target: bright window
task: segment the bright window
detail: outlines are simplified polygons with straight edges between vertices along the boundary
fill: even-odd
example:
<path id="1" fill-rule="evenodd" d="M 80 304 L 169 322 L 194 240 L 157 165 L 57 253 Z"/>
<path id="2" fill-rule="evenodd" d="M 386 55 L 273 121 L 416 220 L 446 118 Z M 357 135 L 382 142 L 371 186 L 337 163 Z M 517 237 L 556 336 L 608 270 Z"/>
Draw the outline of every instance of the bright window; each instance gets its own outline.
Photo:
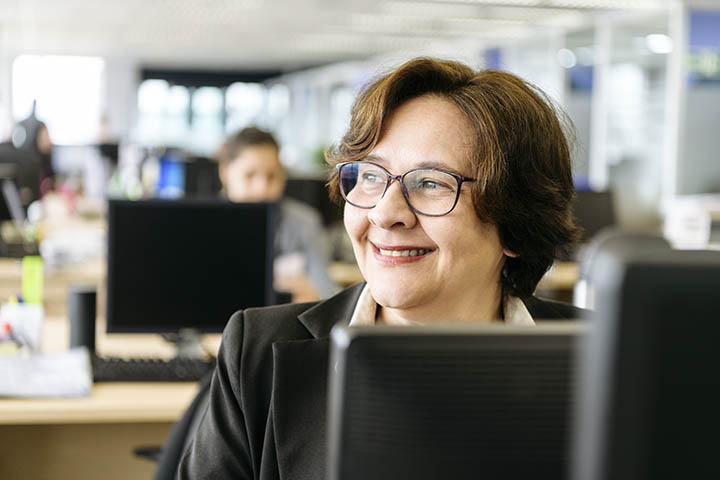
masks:
<path id="1" fill-rule="evenodd" d="M 37 101 L 36 116 L 46 123 L 53 143 L 66 145 L 95 143 L 99 140 L 102 112 L 101 101 L 104 65 L 103 59 L 98 57 L 61 56 L 41 55 L 20 55 L 14 61 L 12 71 L 12 111 L 16 122 L 26 118 L 31 112 L 33 100 Z"/>

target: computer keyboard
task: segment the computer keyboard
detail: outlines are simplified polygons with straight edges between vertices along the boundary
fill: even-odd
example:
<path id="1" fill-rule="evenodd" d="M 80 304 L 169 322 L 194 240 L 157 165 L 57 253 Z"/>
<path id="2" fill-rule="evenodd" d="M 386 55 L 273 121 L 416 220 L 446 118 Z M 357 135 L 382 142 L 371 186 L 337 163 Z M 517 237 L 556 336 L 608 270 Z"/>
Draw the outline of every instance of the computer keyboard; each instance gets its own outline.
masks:
<path id="1" fill-rule="evenodd" d="M 112 357 L 92 356 L 93 382 L 133 382 L 152 381 L 157 382 L 176 381 L 181 382 L 199 380 L 214 367 L 215 361 L 202 359 L 186 358 L 161 359 L 157 358 L 133 358 L 129 359 Z"/>

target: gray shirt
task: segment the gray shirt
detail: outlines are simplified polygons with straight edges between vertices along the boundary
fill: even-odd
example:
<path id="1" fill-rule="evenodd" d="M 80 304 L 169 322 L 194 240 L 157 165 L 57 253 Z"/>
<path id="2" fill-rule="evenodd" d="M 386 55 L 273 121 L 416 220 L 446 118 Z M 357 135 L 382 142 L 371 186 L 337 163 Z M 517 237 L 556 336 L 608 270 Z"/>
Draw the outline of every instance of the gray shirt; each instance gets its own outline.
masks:
<path id="1" fill-rule="evenodd" d="M 275 241 L 274 245 L 276 258 L 281 255 L 301 254 L 305 261 L 305 272 L 322 298 L 328 297 L 338 292 L 340 287 L 330 278 L 328 271 L 330 258 L 329 249 L 329 243 L 323 227 L 320 214 L 310 206 L 292 199 L 284 198 L 280 203 L 279 214 L 277 218 Z"/>

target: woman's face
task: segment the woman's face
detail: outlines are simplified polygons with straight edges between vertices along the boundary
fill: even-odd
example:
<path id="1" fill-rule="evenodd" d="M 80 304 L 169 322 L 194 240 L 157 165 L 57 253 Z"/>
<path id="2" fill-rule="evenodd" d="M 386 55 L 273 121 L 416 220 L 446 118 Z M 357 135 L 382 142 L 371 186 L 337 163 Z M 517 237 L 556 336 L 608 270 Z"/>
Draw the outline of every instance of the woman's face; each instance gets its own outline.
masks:
<path id="1" fill-rule="evenodd" d="M 495 227 L 480 221 L 473 207 L 469 183 L 463 183 L 456 207 L 446 216 L 432 217 L 415 214 L 408 205 L 398 182 L 393 182 L 377 205 L 371 209 L 361 209 L 346 203 L 344 219 L 346 229 L 351 239 L 358 264 L 371 290 L 373 297 L 381 306 L 418 321 L 470 321 L 472 315 L 496 315 L 500 297 L 500 277 L 505 255 Z M 447 170 L 468 177 L 473 177 L 470 165 L 473 131 L 469 122 L 457 107 L 448 101 L 434 96 L 423 96 L 404 103 L 390 115 L 378 143 L 371 153 L 372 161 L 381 165 L 394 175 L 400 175 L 413 168 L 430 166 Z M 410 250 L 411 255 L 395 256 L 389 253 L 396 250 Z"/>
<path id="2" fill-rule="evenodd" d="M 280 162 L 277 147 L 270 145 L 254 145 L 243 148 L 239 155 L 228 163 L 221 165 L 219 174 L 227 193 L 228 199 L 234 202 L 271 202 L 276 201 L 282 196 L 285 184 L 285 178 L 283 168 Z"/>

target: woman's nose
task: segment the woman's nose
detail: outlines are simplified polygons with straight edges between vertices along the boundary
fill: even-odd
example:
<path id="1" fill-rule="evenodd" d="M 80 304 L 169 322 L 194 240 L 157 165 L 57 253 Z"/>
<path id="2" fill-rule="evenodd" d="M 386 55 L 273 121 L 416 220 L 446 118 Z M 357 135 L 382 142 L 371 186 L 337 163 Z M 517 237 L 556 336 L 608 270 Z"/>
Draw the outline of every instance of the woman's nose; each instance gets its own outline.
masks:
<path id="1" fill-rule="evenodd" d="M 392 181 L 384 195 L 373 208 L 368 210 L 368 218 L 370 222 L 379 227 L 385 229 L 389 229 L 395 227 L 406 228 L 410 228 L 414 227 L 417 221 L 417 217 L 406 201 L 399 181 Z"/>

